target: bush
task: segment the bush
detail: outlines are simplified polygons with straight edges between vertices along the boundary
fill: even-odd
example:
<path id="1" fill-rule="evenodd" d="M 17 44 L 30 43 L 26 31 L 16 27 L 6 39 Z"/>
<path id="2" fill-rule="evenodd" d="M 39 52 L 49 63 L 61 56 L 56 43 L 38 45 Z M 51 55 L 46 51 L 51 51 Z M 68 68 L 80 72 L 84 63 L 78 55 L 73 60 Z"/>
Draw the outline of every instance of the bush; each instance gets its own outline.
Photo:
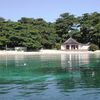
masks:
<path id="1" fill-rule="evenodd" d="M 94 51 L 99 50 L 99 46 L 95 44 L 91 44 L 89 48 L 90 51 Z"/>
<path id="2" fill-rule="evenodd" d="M 58 51 L 61 47 L 62 46 L 58 43 L 57 44 L 56 42 L 55 47 Z"/>

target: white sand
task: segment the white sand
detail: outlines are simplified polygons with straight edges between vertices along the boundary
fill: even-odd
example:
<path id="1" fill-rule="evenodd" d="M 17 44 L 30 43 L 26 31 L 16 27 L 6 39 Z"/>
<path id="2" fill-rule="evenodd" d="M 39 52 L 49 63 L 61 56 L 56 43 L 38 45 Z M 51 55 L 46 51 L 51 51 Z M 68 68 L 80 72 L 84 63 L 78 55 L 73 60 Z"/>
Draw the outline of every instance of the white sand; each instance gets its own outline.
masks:
<path id="1" fill-rule="evenodd" d="M 75 54 L 78 53 L 76 54 L 80 53 L 78 54 L 83 53 L 100 53 L 100 50 L 94 52 L 90 51 L 68 51 L 54 50 L 41 50 L 37 52 L 30 52 L 16 51 L 0 51 L 0 55 L 34 55 L 47 54 Z"/>

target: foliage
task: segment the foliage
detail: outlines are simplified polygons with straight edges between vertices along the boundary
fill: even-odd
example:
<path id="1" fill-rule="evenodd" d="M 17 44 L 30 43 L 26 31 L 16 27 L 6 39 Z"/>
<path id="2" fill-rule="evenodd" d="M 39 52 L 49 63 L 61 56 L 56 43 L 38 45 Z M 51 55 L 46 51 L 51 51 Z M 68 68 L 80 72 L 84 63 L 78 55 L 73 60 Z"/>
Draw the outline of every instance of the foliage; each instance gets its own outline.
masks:
<path id="1" fill-rule="evenodd" d="M 54 47 L 55 42 L 56 38 L 55 31 L 54 27 L 52 23 L 48 23 L 42 19 L 41 18 L 35 19 L 30 18 L 22 17 L 18 22 L 8 21 L 3 20 L 3 18 L 1 18 L 0 25 L 0 47 L 1 49 L 5 47 L 7 44 L 7 47 L 12 48 L 17 47 L 15 46 L 20 46 L 24 47 L 24 46 L 28 48 L 28 50 L 38 50 L 42 48 L 50 48 Z"/>
<path id="2" fill-rule="evenodd" d="M 75 19 L 74 15 L 70 15 L 69 13 L 63 13 L 65 14 L 61 14 L 60 16 L 61 17 L 57 19 L 55 25 L 56 32 L 59 38 L 58 37 L 58 42 L 62 43 L 63 42 L 67 39 L 65 38 L 69 38 L 71 36 L 71 32 L 68 32 L 72 30 L 72 28 L 76 22 L 76 17 Z"/>
<path id="3" fill-rule="evenodd" d="M 61 14 L 59 18 L 54 22 L 53 23 L 47 22 L 44 19 L 40 18 L 36 19 L 32 18 L 29 18 L 23 17 L 16 22 L 9 20 L 4 19 L 6 18 L 0 17 L 0 49 L 4 49 L 7 45 L 8 48 L 13 48 L 17 46 L 27 47 L 29 51 L 30 50 L 38 50 L 42 48 L 49 49 L 55 48 L 60 49 L 60 44 L 64 42 L 65 41 L 70 37 L 72 37 L 76 39 L 78 41 L 82 43 L 86 43 L 89 42 L 98 45 L 100 48 L 100 13 L 95 12 L 90 14 L 88 13 L 83 14 L 82 16 L 76 17 L 72 14 L 66 13 Z"/>
<path id="4" fill-rule="evenodd" d="M 89 48 L 90 51 L 94 51 L 99 50 L 99 46 L 95 44 L 91 44 Z"/>
<path id="5" fill-rule="evenodd" d="M 57 43 L 56 42 L 55 47 L 58 51 L 59 50 L 61 46 L 61 44 Z"/>

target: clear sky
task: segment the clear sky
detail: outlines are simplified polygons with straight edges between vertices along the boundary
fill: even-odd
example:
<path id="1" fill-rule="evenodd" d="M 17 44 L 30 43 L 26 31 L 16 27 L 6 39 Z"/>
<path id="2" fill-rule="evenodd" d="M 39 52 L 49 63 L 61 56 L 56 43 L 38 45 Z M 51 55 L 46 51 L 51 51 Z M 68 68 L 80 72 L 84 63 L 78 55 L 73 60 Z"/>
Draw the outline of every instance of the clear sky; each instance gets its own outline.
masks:
<path id="1" fill-rule="evenodd" d="M 68 12 L 77 16 L 82 15 L 84 13 L 91 13 L 95 11 L 99 12 L 100 14 L 100 0 L 0 0 L 0 17 L 4 17 L 6 19 L 10 19 L 14 21 L 18 20 L 22 17 L 37 18 L 42 18 L 47 21 L 53 22 L 54 21 L 58 18 L 60 14 L 67 12 Z"/>

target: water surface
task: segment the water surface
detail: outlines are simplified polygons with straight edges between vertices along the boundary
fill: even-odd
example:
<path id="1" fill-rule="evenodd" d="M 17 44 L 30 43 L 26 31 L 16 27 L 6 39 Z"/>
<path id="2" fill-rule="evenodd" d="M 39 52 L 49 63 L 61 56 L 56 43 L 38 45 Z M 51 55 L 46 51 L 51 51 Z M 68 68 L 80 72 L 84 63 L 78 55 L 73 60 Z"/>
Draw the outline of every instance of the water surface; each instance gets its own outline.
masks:
<path id="1" fill-rule="evenodd" d="M 0 56 L 0 100 L 100 100 L 100 54 L 70 54 L 64 55 L 66 54 L 63 54 L 59 55 L 44 55 L 30 56 L 20 55 L 10 56 L 4 55 L 6 56 Z"/>

